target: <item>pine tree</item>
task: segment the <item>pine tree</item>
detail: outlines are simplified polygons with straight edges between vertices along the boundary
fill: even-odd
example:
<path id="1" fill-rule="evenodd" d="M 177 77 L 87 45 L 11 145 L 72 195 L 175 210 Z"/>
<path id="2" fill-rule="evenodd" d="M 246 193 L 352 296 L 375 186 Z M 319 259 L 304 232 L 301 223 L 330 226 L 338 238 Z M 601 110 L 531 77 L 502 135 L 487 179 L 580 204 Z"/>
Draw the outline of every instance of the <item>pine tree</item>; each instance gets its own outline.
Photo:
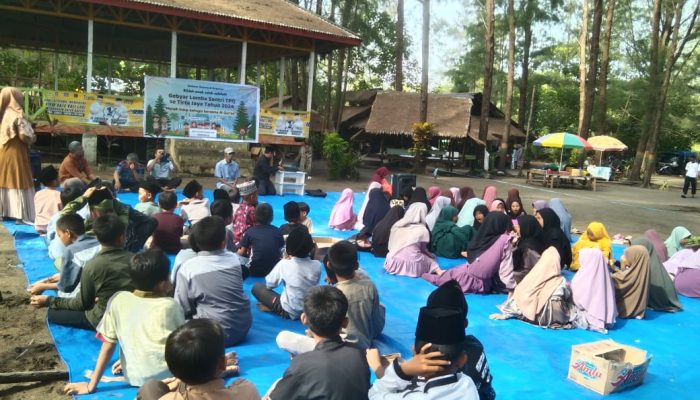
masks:
<path id="1" fill-rule="evenodd" d="M 145 116 L 145 133 L 148 134 L 153 134 L 154 129 L 153 124 L 153 116 L 154 114 L 152 106 L 149 104 L 146 109 Z"/>
<path id="2" fill-rule="evenodd" d="M 241 130 L 239 129 L 244 129 L 248 132 L 248 127 L 250 123 L 250 118 L 249 118 L 247 109 L 244 102 L 242 100 L 237 109 L 236 123 L 235 126 L 236 134 Z"/>
<path id="3" fill-rule="evenodd" d="M 162 96 L 159 95 L 156 100 L 153 111 L 154 114 L 161 119 L 166 118 L 167 116 L 167 112 L 165 108 L 165 102 Z"/>

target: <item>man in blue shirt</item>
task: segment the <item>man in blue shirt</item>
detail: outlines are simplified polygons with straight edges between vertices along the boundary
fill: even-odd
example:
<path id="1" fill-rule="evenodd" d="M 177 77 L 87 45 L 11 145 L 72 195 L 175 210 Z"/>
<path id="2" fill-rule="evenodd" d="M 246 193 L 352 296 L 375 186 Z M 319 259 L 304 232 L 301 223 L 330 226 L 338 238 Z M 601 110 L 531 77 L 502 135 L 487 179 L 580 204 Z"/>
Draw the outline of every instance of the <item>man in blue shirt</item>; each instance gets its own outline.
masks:
<path id="1" fill-rule="evenodd" d="M 164 149 L 160 148 L 156 150 L 154 159 L 149 160 L 147 164 L 146 169 L 150 175 L 146 180 L 154 181 L 166 190 L 170 189 L 174 189 L 178 187 L 183 180 L 180 178 L 172 178 L 170 174 L 178 171 L 176 164 L 169 154 L 165 153 Z"/>
<path id="2" fill-rule="evenodd" d="M 126 160 L 121 161 L 117 166 L 114 173 L 114 188 L 119 191 L 125 191 L 138 192 L 140 181 L 142 181 L 144 177 L 144 172 L 145 170 L 143 165 L 139 163 L 139 156 L 135 153 L 129 153 L 126 158 Z"/>
<path id="3" fill-rule="evenodd" d="M 218 162 L 215 167 L 214 174 L 218 180 L 216 184 L 217 188 L 223 189 L 229 192 L 233 190 L 236 186 L 236 181 L 241 177 L 239 166 L 233 159 L 234 150 L 230 147 L 224 148 L 224 159 Z"/>

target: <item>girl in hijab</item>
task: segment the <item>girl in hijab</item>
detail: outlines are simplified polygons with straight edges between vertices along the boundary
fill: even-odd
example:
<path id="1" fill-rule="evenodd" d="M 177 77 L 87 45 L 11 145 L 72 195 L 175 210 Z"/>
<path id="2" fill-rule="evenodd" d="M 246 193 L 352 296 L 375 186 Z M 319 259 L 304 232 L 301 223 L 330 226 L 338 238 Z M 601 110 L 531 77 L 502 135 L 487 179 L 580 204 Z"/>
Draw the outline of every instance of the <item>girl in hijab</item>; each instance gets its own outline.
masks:
<path id="1" fill-rule="evenodd" d="M 505 214 L 506 212 L 505 202 L 502 199 L 498 198 L 492 201 L 489 207 L 489 211 L 492 212 L 496 212 Z"/>
<path id="2" fill-rule="evenodd" d="M 563 328 L 571 328 L 571 320 L 575 313 L 572 306 L 570 290 L 565 279 L 561 274 L 561 261 L 555 248 L 550 247 L 542 253 L 542 256 L 529 274 L 516 286 L 512 296 L 503 304 L 499 308 L 503 314 L 494 314 L 489 317 L 495 319 L 517 318 L 529 323 L 542 327 Z"/>
<path id="3" fill-rule="evenodd" d="M 0 218 L 6 217 L 24 221 L 33 222 L 35 217 L 34 198 L 34 187 L 29 158 L 29 145 L 33 144 L 36 139 L 33 129 L 25 117 L 23 108 L 24 100 L 22 93 L 16 88 L 6 87 L 0 91 Z"/>
<path id="4" fill-rule="evenodd" d="M 386 192 L 391 198 L 392 194 L 392 185 L 388 182 L 387 177 L 391 174 L 389 170 L 385 167 L 379 167 L 374 173 L 371 178 L 371 181 L 376 182 L 380 184 L 384 192 Z"/>
<path id="5" fill-rule="evenodd" d="M 543 236 L 545 247 L 554 246 L 559 253 L 562 264 L 562 268 L 571 265 L 572 259 L 572 251 L 571 244 L 560 229 L 560 222 L 556 213 L 551 208 L 543 208 L 536 213 L 536 217 L 543 229 Z"/>
<path id="6" fill-rule="evenodd" d="M 474 208 L 473 215 L 473 221 L 472 226 L 475 231 L 478 231 L 484 221 L 486 217 L 489 213 L 489 209 L 487 208 L 485 204 L 480 204 Z"/>
<path id="7" fill-rule="evenodd" d="M 428 189 L 427 196 L 428 194 L 428 200 L 432 206 L 435 202 L 437 198 L 441 193 L 441 189 L 439 187 L 435 186 L 430 186 Z"/>
<path id="8" fill-rule="evenodd" d="M 471 199 L 476 197 L 473 188 L 469 187 L 470 186 L 466 186 L 461 188 L 460 189 L 460 201 L 457 207 L 460 212 L 466 202 Z"/>
<path id="9" fill-rule="evenodd" d="M 519 193 L 519 190 L 515 188 L 512 188 L 508 190 L 505 204 L 507 205 L 509 211 L 510 209 L 510 205 L 513 201 L 517 201 L 520 205 L 522 209 L 522 207 L 523 203 Z"/>
<path id="10" fill-rule="evenodd" d="M 352 230 L 357 220 L 357 216 L 354 214 L 352 209 L 353 205 L 353 191 L 349 188 L 345 188 L 341 194 L 340 198 L 336 203 L 331 212 L 329 222 L 329 227 L 339 231 Z"/>
<path id="11" fill-rule="evenodd" d="M 451 202 L 449 198 L 441 196 L 438 196 L 426 218 L 426 222 L 430 231 L 432 231 L 439 216 L 442 209 L 446 207 L 451 205 Z"/>
<path id="12" fill-rule="evenodd" d="M 673 256 L 677 252 L 682 249 L 685 242 L 692 234 L 687 228 L 680 226 L 674 228 L 669 236 L 664 243 L 667 249 L 667 253 L 669 258 Z"/>
<path id="13" fill-rule="evenodd" d="M 496 187 L 492 186 L 487 186 L 486 188 L 485 186 L 482 196 L 483 201 L 484 200 L 485 204 L 489 204 L 489 205 L 496 199 L 497 195 L 497 191 Z"/>
<path id="14" fill-rule="evenodd" d="M 549 207 L 557 214 L 560 220 L 560 225 L 562 230 L 569 241 L 571 241 L 571 231 L 572 219 L 571 215 L 566 208 L 560 198 L 552 198 L 548 203 Z"/>
<path id="15" fill-rule="evenodd" d="M 513 253 L 514 278 L 518 283 L 527 275 L 537 262 L 545 249 L 543 238 L 542 228 L 537 220 L 534 216 L 524 215 L 518 216 L 518 221 L 520 228 L 520 237 Z"/>
<path id="16" fill-rule="evenodd" d="M 474 221 L 474 211 L 477 206 L 486 204 L 481 199 L 475 198 L 469 198 L 464 204 L 461 208 L 458 217 L 457 225 L 461 227 L 469 225 L 469 226 L 473 225 Z"/>
<path id="17" fill-rule="evenodd" d="M 540 210 L 544 208 L 548 208 L 548 202 L 545 200 L 537 200 L 532 203 L 532 211 L 533 215 L 537 213 Z"/>
<path id="18" fill-rule="evenodd" d="M 586 248 L 599 248 L 603 253 L 606 259 L 610 259 L 612 255 L 612 241 L 605 227 L 602 223 L 594 221 L 589 224 L 586 231 L 581 236 L 573 247 L 572 255 L 573 257 L 570 269 L 574 271 L 578 270 L 580 266 L 579 255 L 580 250 Z"/>
<path id="19" fill-rule="evenodd" d="M 512 290 L 515 286 L 515 281 L 513 277 L 511 224 L 509 218 L 504 214 L 490 213 L 486 218 L 482 227 L 474 236 L 467 249 L 467 259 L 469 263 L 447 270 L 436 269 L 435 273 L 422 274 L 422 278 L 438 286 L 453 279 L 458 282 L 464 293 L 489 293 L 502 284 L 508 290 Z"/>
<path id="20" fill-rule="evenodd" d="M 649 254 L 650 262 L 648 297 L 648 308 L 658 311 L 671 312 L 681 311 L 683 307 L 678 298 L 674 284 L 668 273 L 660 260 L 652 243 L 645 238 L 639 238 L 632 241 L 632 244 L 641 246 L 645 248 Z"/>
<path id="21" fill-rule="evenodd" d="M 607 334 L 607 328 L 614 325 L 618 314 L 615 297 L 615 289 L 607 261 L 601 251 L 597 248 L 581 249 L 580 256 L 581 268 L 574 276 L 571 282 L 571 289 L 574 304 L 583 315 L 588 329 Z"/>
<path id="22" fill-rule="evenodd" d="M 632 318 L 643 319 L 648 302 L 649 277 L 650 277 L 649 269 L 650 261 L 649 254 L 644 247 L 637 245 L 633 245 L 626 249 L 620 261 L 621 269 L 614 271 L 612 275 L 615 286 L 617 307 L 620 318 Z"/>
<path id="23" fill-rule="evenodd" d="M 436 255 L 448 258 L 455 259 L 460 257 L 463 251 L 465 251 L 473 235 L 473 230 L 470 226 L 458 227 L 455 223 L 457 219 L 458 213 L 457 209 L 449 205 L 442 209 L 433 229 L 431 233 L 430 250 Z"/>
<path id="24" fill-rule="evenodd" d="M 363 223 L 365 210 L 369 201 L 370 192 L 376 188 L 382 188 L 381 184 L 377 182 L 372 181 L 369 186 L 366 192 L 362 205 L 358 214 L 357 215 L 357 221 L 354 228 L 357 230 L 362 230 L 364 226 Z"/>
<path id="25" fill-rule="evenodd" d="M 656 252 L 657 257 L 660 259 L 661 263 L 664 263 L 669 259 L 667 249 L 658 232 L 654 229 L 650 229 L 644 232 L 644 237 L 651 242 Z"/>
<path id="26" fill-rule="evenodd" d="M 526 214 L 522 207 L 522 203 L 519 200 L 515 199 L 513 200 L 509 200 L 506 204 L 507 214 L 511 219 L 516 233 L 520 234 L 520 229 L 518 217 L 522 216 Z"/>
<path id="27" fill-rule="evenodd" d="M 357 243 L 359 247 L 369 249 L 371 245 L 368 240 L 372 233 L 376 225 L 386 214 L 390 208 L 389 202 L 381 188 L 373 188 L 369 194 L 369 200 L 363 218 L 363 228 L 357 236 Z"/>
<path id="28" fill-rule="evenodd" d="M 406 210 L 411 205 L 415 203 L 424 203 L 429 211 L 431 207 L 431 204 L 428 199 L 425 189 L 421 187 L 416 187 L 413 192 L 409 203 L 405 206 Z"/>
<path id="29" fill-rule="evenodd" d="M 674 284 L 677 291 L 686 297 L 700 298 L 700 250 L 684 249 L 677 253 L 677 255 L 684 253 L 684 259 L 682 264 L 677 267 Z"/>
<path id="30" fill-rule="evenodd" d="M 427 207 L 421 203 L 415 203 L 410 206 L 402 219 L 396 222 L 392 227 L 390 232 L 387 257 L 384 264 L 385 270 L 391 274 L 413 277 L 418 277 L 425 273 L 439 269 L 434 255 L 427 250 L 430 240 L 430 233 L 426 225 L 425 220 L 427 213 Z"/>
<path id="31" fill-rule="evenodd" d="M 459 188 L 455 187 L 451 187 L 449 190 L 452 194 L 453 203 L 452 206 L 456 208 L 457 207 L 461 204 L 461 193 Z"/>
<path id="32" fill-rule="evenodd" d="M 371 249 L 372 253 L 377 257 L 386 257 L 388 253 L 388 245 L 392 226 L 404 216 L 405 212 L 403 206 L 396 206 L 392 207 L 382 220 L 377 223 L 372 233 L 371 244 L 372 248 Z"/>

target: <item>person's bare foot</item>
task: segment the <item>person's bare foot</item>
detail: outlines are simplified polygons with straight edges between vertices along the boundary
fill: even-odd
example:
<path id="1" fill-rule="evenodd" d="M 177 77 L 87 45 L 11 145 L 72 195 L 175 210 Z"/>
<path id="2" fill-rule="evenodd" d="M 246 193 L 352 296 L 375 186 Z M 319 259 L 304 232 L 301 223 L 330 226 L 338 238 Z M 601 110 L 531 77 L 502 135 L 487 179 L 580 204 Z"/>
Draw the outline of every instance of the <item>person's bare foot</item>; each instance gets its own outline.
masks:
<path id="1" fill-rule="evenodd" d="M 271 309 L 263 304 L 261 303 L 257 303 L 256 306 L 260 311 L 267 312 L 272 312 L 272 309 Z"/>
<path id="2" fill-rule="evenodd" d="M 117 360 L 112 366 L 111 371 L 112 369 L 112 374 L 115 375 L 122 374 L 123 372 L 123 370 L 121 364 L 121 360 Z"/>
<path id="3" fill-rule="evenodd" d="M 440 276 L 445 273 L 445 270 L 439 269 L 439 267 L 436 271 L 436 273 L 439 277 Z"/>

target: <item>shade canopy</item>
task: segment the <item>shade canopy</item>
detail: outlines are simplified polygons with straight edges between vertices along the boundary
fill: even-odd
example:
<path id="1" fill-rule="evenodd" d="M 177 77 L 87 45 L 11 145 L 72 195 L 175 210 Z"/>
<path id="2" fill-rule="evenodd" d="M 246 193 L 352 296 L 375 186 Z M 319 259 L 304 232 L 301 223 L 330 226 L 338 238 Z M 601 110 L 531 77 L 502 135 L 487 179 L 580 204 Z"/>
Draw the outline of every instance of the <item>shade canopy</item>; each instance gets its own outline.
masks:
<path id="1" fill-rule="evenodd" d="M 604 135 L 600 136 L 595 136 L 588 139 L 588 143 L 591 145 L 594 150 L 603 152 L 608 151 L 625 151 L 629 147 L 615 137 Z"/>
<path id="2" fill-rule="evenodd" d="M 544 147 L 567 149 L 584 149 L 588 150 L 592 149 L 591 144 L 581 137 L 571 133 L 561 132 L 559 133 L 552 133 L 539 138 L 533 144 L 537 146 Z"/>

